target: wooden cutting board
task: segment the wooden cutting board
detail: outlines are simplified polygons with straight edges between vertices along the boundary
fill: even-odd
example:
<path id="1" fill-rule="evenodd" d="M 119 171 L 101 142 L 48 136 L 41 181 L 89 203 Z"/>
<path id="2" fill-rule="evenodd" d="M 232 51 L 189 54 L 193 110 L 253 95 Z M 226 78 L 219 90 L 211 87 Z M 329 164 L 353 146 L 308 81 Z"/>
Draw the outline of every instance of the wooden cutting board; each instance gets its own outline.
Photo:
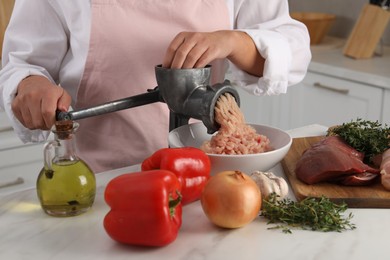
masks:
<path id="1" fill-rule="evenodd" d="M 303 138 L 294 138 L 291 147 L 289 151 L 281 163 L 287 178 L 298 201 L 299 201 L 307 197 L 318 197 L 325 196 L 336 203 L 346 202 L 350 208 L 390 208 L 390 191 L 387 191 L 383 188 L 378 178 L 378 183 L 367 186 L 347 186 L 328 183 L 322 183 L 311 185 L 307 185 L 296 178 L 295 171 L 295 167 L 304 150 L 308 149 L 312 144 L 318 141 L 325 137 L 307 137 Z"/>

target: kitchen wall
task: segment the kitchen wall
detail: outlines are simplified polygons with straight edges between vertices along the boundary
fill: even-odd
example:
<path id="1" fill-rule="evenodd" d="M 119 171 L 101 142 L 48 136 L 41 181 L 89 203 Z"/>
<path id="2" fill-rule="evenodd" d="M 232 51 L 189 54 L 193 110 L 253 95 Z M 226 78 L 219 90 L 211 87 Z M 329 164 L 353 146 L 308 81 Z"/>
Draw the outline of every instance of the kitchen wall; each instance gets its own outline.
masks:
<path id="1" fill-rule="evenodd" d="M 369 3 L 369 0 L 289 0 L 290 7 L 290 11 L 305 11 L 324 12 L 334 14 L 337 16 L 336 20 L 332 26 L 329 35 L 342 38 L 347 38 L 352 30 L 354 25 L 357 20 L 362 9 L 365 3 Z M 383 35 L 382 39 L 383 45 L 390 45 L 390 23 L 389 23 Z"/>

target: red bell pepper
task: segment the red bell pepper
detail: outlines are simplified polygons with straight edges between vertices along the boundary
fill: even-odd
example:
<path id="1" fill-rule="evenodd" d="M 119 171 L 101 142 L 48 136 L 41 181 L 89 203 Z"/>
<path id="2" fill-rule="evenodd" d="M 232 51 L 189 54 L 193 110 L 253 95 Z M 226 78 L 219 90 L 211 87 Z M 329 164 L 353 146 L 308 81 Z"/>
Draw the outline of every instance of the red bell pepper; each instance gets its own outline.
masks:
<path id="1" fill-rule="evenodd" d="M 109 236 L 115 241 L 127 244 L 149 246 L 163 246 L 173 242 L 176 238 L 182 222 L 182 210 L 180 190 L 181 186 L 176 176 L 171 172 L 164 170 L 153 170 L 155 171 L 140 172 L 124 174 L 114 178 L 107 185 L 104 195 L 105 201 L 111 208 L 104 219 L 104 227 Z"/>
<path id="2" fill-rule="evenodd" d="M 164 148 L 157 151 L 152 155 L 144 160 L 140 168 L 144 171 L 155 169 L 161 169 L 168 170 L 176 174 L 181 184 L 182 188 L 181 192 L 182 196 L 182 204 L 185 205 L 199 199 L 206 183 L 210 177 L 210 169 L 211 165 L 210 160 L 206 153 L 199 149 L 191 147 L 186 147 L 182 148 Z"/>

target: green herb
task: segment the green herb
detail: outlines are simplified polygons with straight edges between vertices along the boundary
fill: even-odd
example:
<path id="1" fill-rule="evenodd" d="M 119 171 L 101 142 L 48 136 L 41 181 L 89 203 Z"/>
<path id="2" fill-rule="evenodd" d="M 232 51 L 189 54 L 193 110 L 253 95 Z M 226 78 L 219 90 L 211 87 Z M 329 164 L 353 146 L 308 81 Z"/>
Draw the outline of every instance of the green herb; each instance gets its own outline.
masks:
<path id="1" fill-rule="evenodd" d="M 373 156 L 383 153 L 387 149 L 389 148 L 390 140 L 390 127 L 386 125 L 386 124 L 382 126 L 378 121 L 369 121 L 358 118 L 357 120 L 347 123 L 343 123 L 342 125 L 329 129 L 327 135 L 329 136 L 333 135 L 337 135 L 343 138 L 348 144 L 359 152 L 363 152 L 365 156 L 364 161 L 368 163 L 372 160 Z"/>
<path id="2" fill-rule="evenodd" d="M 291 228 L 298 228 L 306 230 L 320 231 L 325 232 L 335 231 L 339 232 L 350 229 L 351 230 L 357 228 L 350 221 L 353 216 L 351 212 L 347 217 L 343 217 L 342 213 L 346 211 L 347 207 L 346 203 L 337 204 L 331 201 L 327 198 L 323 196 L 321 198 L 307 197 L 299 202 L 293 201 L 287 198 L 281 200 L 276 193 L 272 193 L 267 199 L 263 200 L 263 206 L 261 216 L 263 216 L 269 220 L 268 224 L 277 223 L 281 223 L 268 229 L 282 229 L 284 233 L 292 233 Z"/>

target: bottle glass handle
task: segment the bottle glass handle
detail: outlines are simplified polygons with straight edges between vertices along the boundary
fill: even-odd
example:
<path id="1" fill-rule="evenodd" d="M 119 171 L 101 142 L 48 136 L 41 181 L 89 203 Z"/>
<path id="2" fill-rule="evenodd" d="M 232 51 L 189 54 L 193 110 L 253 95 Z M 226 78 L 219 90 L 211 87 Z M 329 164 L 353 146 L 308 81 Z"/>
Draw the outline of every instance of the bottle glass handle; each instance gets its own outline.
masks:
<path id="1" fill-rule="evenodd" d="M 52 166 L 52 161 L 54 157 L 55 152 L 55 148 L 59 146 L 59 142 L 54 140 L 47 142 L 44 146 L 44 166 L 45 170 L 49 171 L 53 171 Z"/>

